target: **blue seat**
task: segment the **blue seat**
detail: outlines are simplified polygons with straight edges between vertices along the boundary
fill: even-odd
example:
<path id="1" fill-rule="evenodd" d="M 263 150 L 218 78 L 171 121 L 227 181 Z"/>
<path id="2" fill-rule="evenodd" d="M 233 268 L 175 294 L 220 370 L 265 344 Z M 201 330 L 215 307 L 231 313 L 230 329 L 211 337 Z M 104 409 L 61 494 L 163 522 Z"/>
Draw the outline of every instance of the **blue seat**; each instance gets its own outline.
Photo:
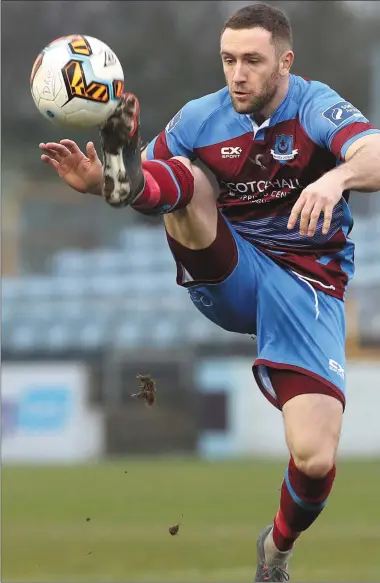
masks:
<path id="1" fill-rule="evenodd" d="M 154 348 L 169 348 L 183 343 L 183 330 L 180 321 L 175 317 L 171 317 L 169 314 L 165 316 L 159 316 L 153 319 L 152 319 L 149 330 L 149 335 L 147 339 L 147 344 Z"/>
<path id="2" fill-rule="evenodd" d="M 125 252 L 121 250 L 104 248 L 92 250 L 87 252 L 87 271 L 96 274 L 121 274 L 125 268 Z"/>
<path id="3" fill-rule="evenodd" d="M 135 318 L 130 318 L 121 322 L 115 326 L 112 332 L 111 344 L 120 348 L 135 348 L 144 346 L 144 327 L 142 321 Z"/>
<path id="4" fill-rule="evenodd" d="M 51 297 L 57 300 L 70 297 L 82 296 L 87 294 L 87 277 L 80 275 L 76 276 L 55 276 L 51 277 Z"/>
<path id="5" fill-rule="evenodd" d="M 77 341 L 78 339 L 78 328 L 69 324 L 68 322 L 56 322 L 46 326 L 45 346 L 47 349 L 52 351 L 59 350 L 66 350 L 74 347 L 78 345 Z"/>
<path id="6" fill-rule="evenodd" d="M 65 249 L 54 254 L 51 261 L 51 267 L 53 275 L 64 276 L 75 276 L 86 272 L 88 267 L 87 252 L 80 249 Z"/>
<path id="7" fill-rule="evenodd" d="M 24 290 L 22 281 L 19 277 L 15 277 L 3 276 L 1 284 L 1 291 L 2 301 L 9 301 L 16 300 L 22 295 Z"/>
<path id="8" fill-rule="evenodd" d="M 159 227 L 133 226 L 123 229 L 120 233 L 119 238 L 119 242 L 122 247 L 129 251 L 134 251 L 139 249 L 144 250 L 151 250 L 164 245 L 166 237 L 163 226 Z"/>
<path id="9" fill-rule="evenodd" d="M 78 332 L 78 342 L 80 346 L 86 349 L 91 348 L 96 348 L 104 346 L 108 343 L 108 326 L 106 321 L 101 321 L 96 321 L 88 322 L 81 326 Z"/>
<path id="10" fill-rule="evenodd" d="M 92 296 L 113 297 L 128 295 L 128 292 L 131 286 L 133 280 L 132 276 L 126 274 L 122 275 L 102 275 L 96 274 L 87 278 L 87 294 Z"/>
<path id="11" fill-rule="evenodd" d="M 41 328 L 38 328 L 28 323 L 13 325 L 7 334 L 6 338 L 7 344 L 7 348 L 19 352 L 37 350 L 40 345 L 43 337 Z"/>

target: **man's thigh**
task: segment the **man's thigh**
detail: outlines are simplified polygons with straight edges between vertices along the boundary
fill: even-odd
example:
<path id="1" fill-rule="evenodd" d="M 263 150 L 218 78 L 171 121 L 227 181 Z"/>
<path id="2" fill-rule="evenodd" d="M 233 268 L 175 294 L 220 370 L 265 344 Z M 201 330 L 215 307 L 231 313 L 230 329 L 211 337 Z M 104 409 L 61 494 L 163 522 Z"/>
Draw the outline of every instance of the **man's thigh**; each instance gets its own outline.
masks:
<path id="1" fill-rule="evenodd" d="M 170 246 L 177 264 L 177 283 L 186 288 L 194 305 L 203 315 L 223 329 L 244 334 L 256 334 L 257 302 L 257 289 L 261 279 L 265 276 L 262 265 L 262 254 L 251 244 L 235 232 L 230 224 L 220 214 L 216 239 L 208 249 L 200 250 L 189 250 L 180 246 L 168 237 Z"/>
<path id="2" fill-rule="evenodd" d="M 295 274 L 272 262 L 272 268 L 269 275 L 259 288 L 258 297 L 258 315 L 257 324 L 258 358 L 255 363 L 254 372 L 260 387 L 273 404 L 277 404 L 277 398 L 270 379 L 270 370 L 274 368 L 298 371 L 320 382 L 322 386 L 328 387 L 344 404 L 345 386 L 345 327 L 344 302 L 312 288 L 310 284 L 300 280 Z"/>
<path id="3" fill-rule="evenodd" d="M 216 202 L 219 190 L 215 177 L 205 171 L 185 158 L 181 157 L 176 157 L 171 160 L 180 164 L 177 169 L 179 172 L 183 164 L 191 173 L 194 181 L 192 198 L 187 206 L 164 215 L 164 220 L 166 231 L 170 237 L 187 248 L 193 250 L 198 250 L 208 247 L 214 240 L 216 236 L 218 213 Z"/>

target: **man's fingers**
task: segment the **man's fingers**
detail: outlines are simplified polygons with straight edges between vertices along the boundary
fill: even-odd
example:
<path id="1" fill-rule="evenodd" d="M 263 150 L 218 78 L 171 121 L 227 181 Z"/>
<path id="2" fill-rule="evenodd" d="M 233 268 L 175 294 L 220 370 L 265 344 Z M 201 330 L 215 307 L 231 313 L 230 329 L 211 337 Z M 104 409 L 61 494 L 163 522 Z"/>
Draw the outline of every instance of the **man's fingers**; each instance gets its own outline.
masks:
<path id="1" fill-rule="evenodd" d="M 42 151 L 53 159 L 58 160 L 56 161 L 60 162 L 71 154 L 65 147 L 60 144 L 52 142 L 46 143 L 40 143 L 39 146 Z"/>
<path id="2" fill-rule="evenodd" d="M 301 196 L 298 200 L 293 207 L 292 211 L 289 218 L 287 228 L 290 229 L 294 228 L 297 222 L 298 217 L 302 210 L 304 206 L 306 201 L 304 200 L 306 199 Z"/>
<path id="3" fill-rule="evenodd" d="M 299 230 L 301 235 L 306 235 L 308 230 L 309 223 L 311 214 L 312 214 L 315 205 L 315 201 L 308 201 L 304 206 L 301 213 L 300 224 L 300 228 Z"/>
<path id="4" fill-rule="evenodd" d="M 40 143 L 39 146 L 40 149 L 45 153 L 53 157 L 56 157 L 57 153 L 55 151 L 48 147 L 48 145 L 44 143 Z"/>
<path id="5" fill-rule="evenodd" d="M 59 164 L 56 160 L 51 158 L 50 156 L 44 154 L 42 155 L 41 156 L 41 160 L 48 165 L 57 170 L 59 166 Z"/>
<path id="6" fill-rule="evenodd" d="M 58 153 L 56 151 L 49 148 L 45 144 L 42 148 L 40 144 L 40 149 L 43 150 L 44 155 L 46 155 L 55 160 L 60 161 L 60 157 Z"/>
<path id="7" fill-rule="evenodd" d="M 316 204 L 313 209 L 310 216 L 310 219 L 307 231 L 307 236 L 311 237 L 315 235 L 317 225 L 322 209 L 321 205 Z"/>
<path id="8" fill-rule="evenodd" d="M 325 235 L 328 233 L 331 226 L 333 209 L 335 205 L 331 202 L 333 197 L 326 194 L 310 186 L 303 191 L 292 209 L 288 222 L 288 229 L 294 228 L 299 218 L 299 229 L 300 235 L 310 237 L 314 236 L 322 213 L 324 217 L 322 227 L 322 234 Z"/>
<path id="9" fill-rule="evenodd" d="M 333 207 L 329 206 L 324 209 L 324 220 L 322 230 L 322 234 L 326 235 L 328 232 L 330 228 L 332 219 L 332 215 Z"/>
<path id="10" fill-rule="evenodd" d="M 57 153 L 60 158 L 65 158 L 69 156 L 70 156 L 70 152 L 67 147 L 61 144 L 55 143 L 47 143 L 46 145 L 48 149 L 53 151 L 53 152 Z"/>
<path id="11" fill-rule="evenodd" d="M 82 153 L 80 149 L 77 144 L 73 140 L 67 139 L 62 139 L 61 141 L 60 139 L 60 144 L 67 148 L 68 151 L 73 154 L 80 154 Z"/>
<path id="12" fill-rule="evenodd" d="M 95 162 L 99 159 L 94 145 L 93 142 L 88 142 L 86 146 L 86 151 L 87 155 L 91 162 Z"/>
<path id="13" fill-rule="evenodd" d="M 51 150 L 47 148 L 44 150 L 44 154 L 58 161 L 59 156 L 58 155 L 57 153 L 52 150 Z"/>

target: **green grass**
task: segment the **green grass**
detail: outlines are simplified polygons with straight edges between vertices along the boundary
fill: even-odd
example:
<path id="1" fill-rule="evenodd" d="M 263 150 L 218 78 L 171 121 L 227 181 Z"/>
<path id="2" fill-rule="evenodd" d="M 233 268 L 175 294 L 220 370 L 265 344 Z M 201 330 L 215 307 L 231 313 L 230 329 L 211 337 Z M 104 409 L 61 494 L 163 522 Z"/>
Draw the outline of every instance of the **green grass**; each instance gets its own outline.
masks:
<path id="1" fill-rule="evenodd" d="M 93 466 L 46 468 L 4 467 L 2 476 L 2 581 L 33 582 L 179 582 L 248 582 L 253 580 L 256 537 L 261 528 L 270 522 L 276 511 L 284 465 L 249 461 L 210 463 L 193 460 L 169 460 L 137 461 L 126 460 Z M 380 463 L 374 462 L 340 463 L 336 483 L 328 505 L 316 523 L 298 542 L 291 567 L 292 581 L 376 582 L 380 576 L 380 515 L 379 511 Z M 177 536 L 169 536 L 168 527 L 179 521 L 183 512 L 184 522 Z"/>

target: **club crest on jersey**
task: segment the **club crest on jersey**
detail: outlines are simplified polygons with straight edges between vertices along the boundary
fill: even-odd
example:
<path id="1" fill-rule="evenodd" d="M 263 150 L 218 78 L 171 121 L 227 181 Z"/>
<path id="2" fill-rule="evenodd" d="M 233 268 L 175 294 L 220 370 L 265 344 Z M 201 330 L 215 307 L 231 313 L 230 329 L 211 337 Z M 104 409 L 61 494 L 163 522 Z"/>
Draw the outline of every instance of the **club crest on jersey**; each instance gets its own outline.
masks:
<path id="1" fill-rule="evenodd" d="M 274 159 L 278 161 L 282 164 L 284 164 L 288 161 L 293 159 L 298 153 L 298 149 L 293 149 L 293 136 L 286 135 L 282 134 L 277 136 L 274 145 L 274 149 L 270 151 Z"/>

